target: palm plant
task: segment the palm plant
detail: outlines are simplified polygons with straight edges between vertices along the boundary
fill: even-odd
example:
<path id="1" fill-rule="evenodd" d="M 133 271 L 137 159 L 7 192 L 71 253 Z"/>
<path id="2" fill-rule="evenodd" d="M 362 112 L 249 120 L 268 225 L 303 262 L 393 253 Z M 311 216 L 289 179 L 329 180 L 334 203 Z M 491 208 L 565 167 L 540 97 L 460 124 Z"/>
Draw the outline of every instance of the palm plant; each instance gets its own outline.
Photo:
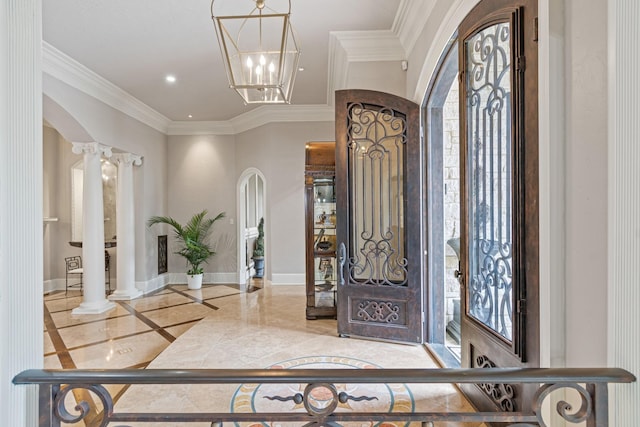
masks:
<path id="1" fill-rule="evenodd" d="M 166 224 L 172 226 L 176 239 L 182 244 L 180 250 L 175 253 L 185 258 L 189 268 L 187 275 L 195 275 L 203 273 L 202 263 L 207 263 L 210 257 L 215 255 L 215 251 L 213 251 L 209 240 L 213 224 L 225 216 L 225 212 L 221 212 L 214 218 L 206 218 L 208 212 L 206 209 L 201 212 L 194 215 L 184 226 L 171 217 L 165 216 L 154 216 L 149 219 L 147 223 L 149 227 L 156 224 Z"/>

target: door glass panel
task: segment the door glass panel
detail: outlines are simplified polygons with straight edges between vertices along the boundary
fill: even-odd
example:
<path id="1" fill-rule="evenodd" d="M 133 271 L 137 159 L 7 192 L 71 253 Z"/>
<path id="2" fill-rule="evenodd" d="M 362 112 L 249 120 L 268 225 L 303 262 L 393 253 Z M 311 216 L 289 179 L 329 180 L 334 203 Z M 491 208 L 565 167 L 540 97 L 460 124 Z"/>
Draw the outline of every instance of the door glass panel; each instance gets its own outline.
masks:
<path id="1" fill-rule="evenodd" d="M 407 261 L 405 257 L 404 226 L 404 182 L 406 131 L 406 119 L 393 111 L 355 103 L 349 108 L 348 127 L 350 136 L 349 147 L 349 184 L 351 196 L 350 212 L 351 224 L 350 235 L 351 243 L 349 252 L 348 271 L 352 282 L 371 285 L 384 285 L 407 286 Z"/>
<path id="2" fill-rule="evenodd" d="M 469 175 L 468 180 L 469 263 L 468 314 L 507 340 L 512 340 L 512 259 L 513 255 L 512 232 L 512 187 L 511 70 L 510 33 L 509 23 L 501 23 L 487 28 L 465 41 L 466 68 L 465 72 L 467 85 L 466 104 L 468 121 L 467 130 Z"/>

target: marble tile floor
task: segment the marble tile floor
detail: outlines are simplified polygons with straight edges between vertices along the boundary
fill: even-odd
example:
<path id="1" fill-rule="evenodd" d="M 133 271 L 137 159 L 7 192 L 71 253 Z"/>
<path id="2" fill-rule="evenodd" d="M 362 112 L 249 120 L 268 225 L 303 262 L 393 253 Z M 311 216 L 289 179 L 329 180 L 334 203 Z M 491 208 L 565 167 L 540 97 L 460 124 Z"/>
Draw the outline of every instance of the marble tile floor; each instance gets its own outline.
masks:
<path id="1" fill-rule="evenodd" d="M 101 316 L 72 316 L 69 311 L 79 303 L 77 295 L 52 294 L 45 298 L 45 368 L 199 368 L 336 367 L 369 365 L 385 368 L 435 368 L 436 364 L 423 347 L 349 338 L 339 338 L 336 333 L 336 321 L 332 319 L 306 320 L 304 313 L 305 301 L 304 286 L 256 286 L 243 293 L 234 286 L 220 285 L 204 286 L 202 290 L 190 291 L 183 285 L 172 285 L 152 295 L 128 302 L 119 301 L 116 310 Z M 263 400 L 256 401 L 243 408 L 238 385 L 218 386 L 155 386 L 107 386 L 116 400 L 116 411 L 134 412 L 145 411 L 170 412 L 206 411 L 251 410 Z M 400 402 L 399 396 L 410 396 L 414 411 L 437 410 L 473 411 L 471 407 L 455 387 L 448 385 L 410 385 L 393 396 L 380 397 L 381 402 L 388 400 Z M 478 423 L 436 423 L 435 426 L 478 426 Z M 185 427 L 209 427 L 210 423 L 183 423 Z M 126 423 L 132 427 L 148 427 L 155 423 Z M 97 418 L 101 405 L 97 402 L 93 410 Z M 272 427 L 287 427 L 284 423 Z"/>

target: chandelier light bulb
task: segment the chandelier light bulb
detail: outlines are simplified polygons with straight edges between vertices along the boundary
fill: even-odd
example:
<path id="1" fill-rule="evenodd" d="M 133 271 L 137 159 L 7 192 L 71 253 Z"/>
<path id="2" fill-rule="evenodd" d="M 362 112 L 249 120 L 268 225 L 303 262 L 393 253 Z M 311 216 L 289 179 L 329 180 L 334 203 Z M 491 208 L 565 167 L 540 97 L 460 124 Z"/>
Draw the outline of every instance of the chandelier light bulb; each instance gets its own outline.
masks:
<path id="1" fill-rule="evenodd" d="M 260 65 L 264 66 L 266 63 L 266 59 L 263 54 L 262 56 L 261 54 L 260 59 Z"/>
<path id="2" fill-rule="evenodd" d="M 246 63 L 246 64 L 248 68 L 252 68 L 253 66 L 253 62 L 251 58 L 252 57 L 248 57 Z"/>
<path id="3" fill-rule="evenodd" d="M 273 62 L 270 63 L 268 68 L 269 72 L 273 73 L 275 70 L 275 66 Z"/>

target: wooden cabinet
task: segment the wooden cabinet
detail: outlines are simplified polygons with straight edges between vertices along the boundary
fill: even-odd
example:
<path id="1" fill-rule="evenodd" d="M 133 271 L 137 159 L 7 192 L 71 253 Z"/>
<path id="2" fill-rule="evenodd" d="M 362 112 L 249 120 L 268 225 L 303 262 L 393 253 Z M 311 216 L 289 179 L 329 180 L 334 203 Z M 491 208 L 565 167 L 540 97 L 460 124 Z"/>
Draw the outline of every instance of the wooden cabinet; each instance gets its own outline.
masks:
<path id="1" fill-rule="evenodd" d="M 305 166 L 306 254 L 306 319 L 315 319 L 319 317 L 336 317 L 336 294 L 337 276 L 336 253 L 336 208 L 335 185 L 335 142 L 311 142 L 306 145 Z"/>

